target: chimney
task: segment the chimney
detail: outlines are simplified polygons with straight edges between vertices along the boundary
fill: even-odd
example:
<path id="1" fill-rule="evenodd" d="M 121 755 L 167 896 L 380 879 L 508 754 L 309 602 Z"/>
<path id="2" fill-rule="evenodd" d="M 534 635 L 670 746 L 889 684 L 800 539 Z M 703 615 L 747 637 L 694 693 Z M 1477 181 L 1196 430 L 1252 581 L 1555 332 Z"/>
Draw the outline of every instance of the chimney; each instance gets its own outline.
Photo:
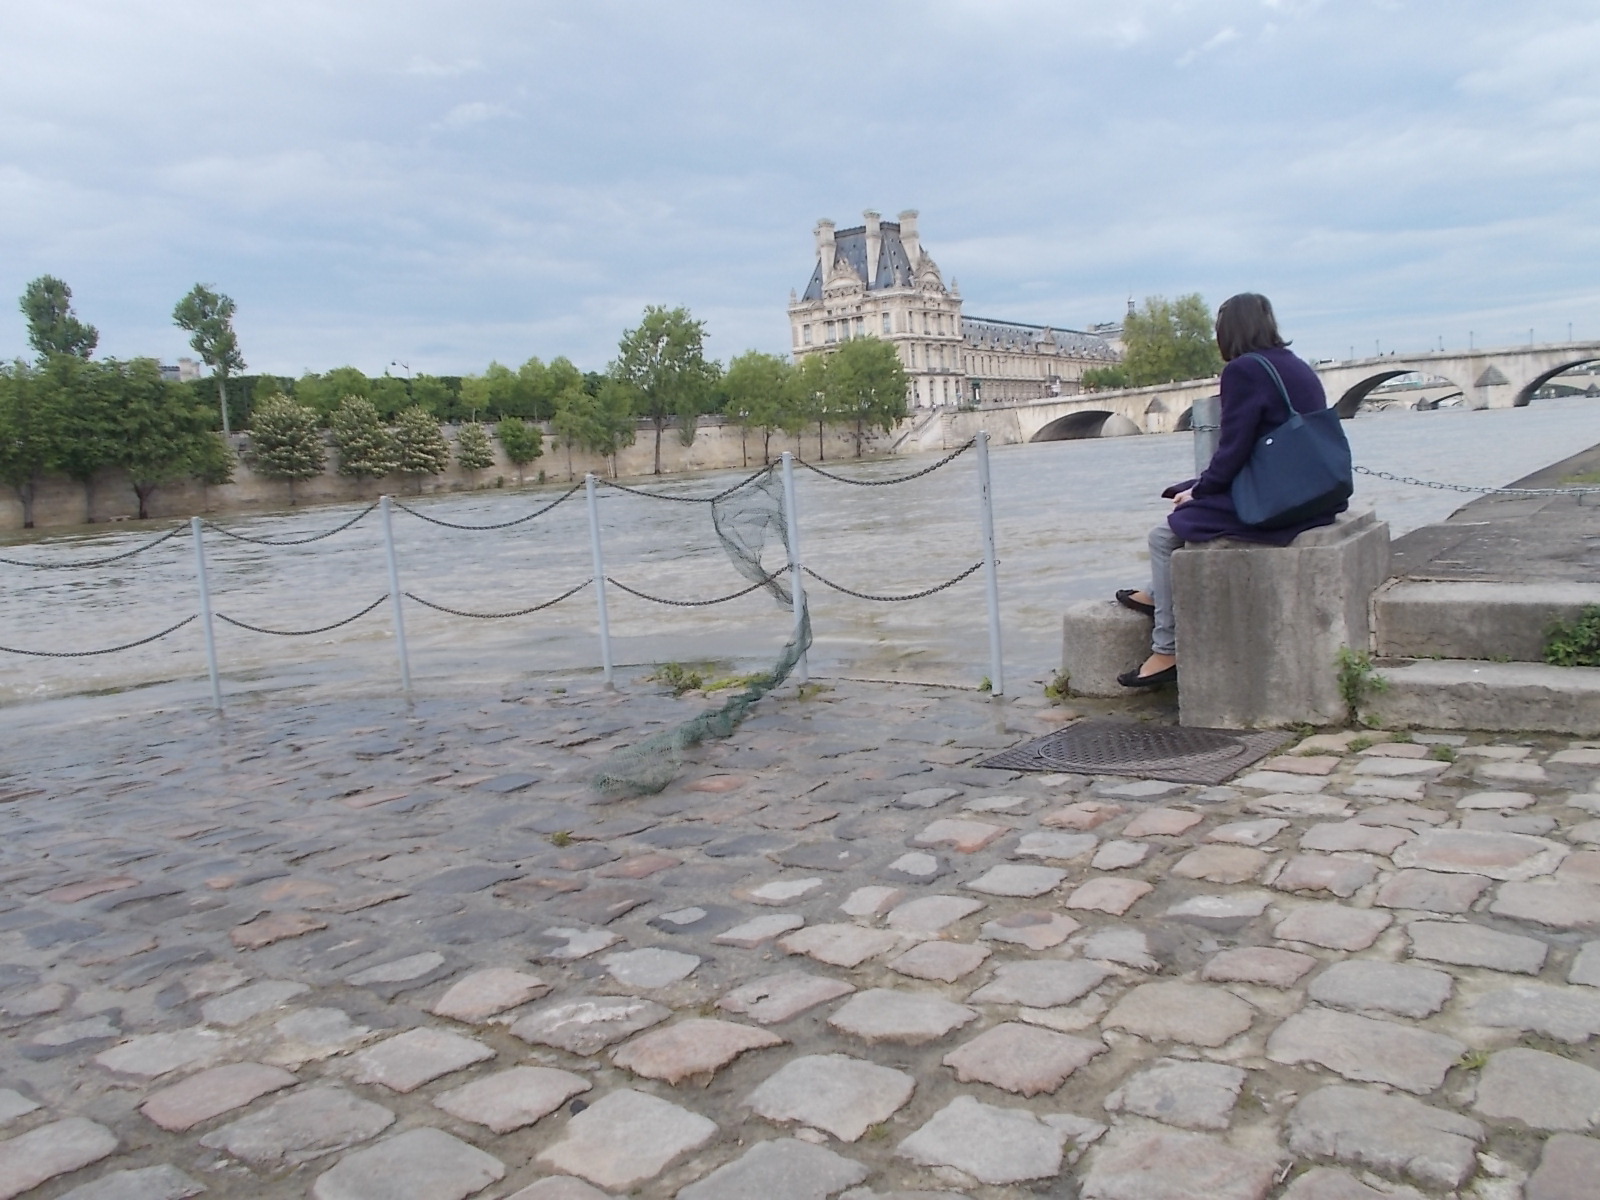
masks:
<path id="1" fill-rule="evenodd" d="M 824 281 L 833 267 L 835 259 L 834 235 L 835 223 L 829 219 L 819 219 L 815 230 L 817 254 Z"/>
<path id="2" fill-rule="evenodd" d="M 874 210 L 866 210 L 863 214 L 865 223 L 866 269 L 866 284 L 870 290 L 873 286 L 877 275 L 881 241 L 880 225 L 881 215 Z"/>
<path id="3" fill-rule="evenodd" d="M 917 223 L 919 213 L 915 210 L 906 210 L 899 214 L 901 238 L 905 251 L 913 271 L 917 268 L 921 255 L 921 249 Z"/>

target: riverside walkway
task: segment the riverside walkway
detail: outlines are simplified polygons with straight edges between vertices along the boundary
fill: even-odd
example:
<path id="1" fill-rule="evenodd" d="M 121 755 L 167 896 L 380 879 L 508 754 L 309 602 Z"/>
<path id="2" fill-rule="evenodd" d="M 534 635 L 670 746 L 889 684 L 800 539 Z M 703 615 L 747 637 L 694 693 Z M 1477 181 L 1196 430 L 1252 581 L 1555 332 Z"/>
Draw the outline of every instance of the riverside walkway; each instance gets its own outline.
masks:
<path id="1" fill-rule="evenodd" d="M 1379 1197 L 1592 1198 L 1600 1160 L 1600 858 L 1600 744 L 1547 737 L 1347 733 L 1309 736 L 1221 788 L 1112 777 L 1017 775 L 972 764 L 1066 719 L 1038 699 L 840 681 L 802 699 L 791 688 L 763 702 L 730 741 L 709 745 L 661 795 L 604 803 L 586 785 L 604 755 L 702 707 L 636 682 L 613 694 L 577 678 L 478 700 L 282 697 L 237 706 L 225 722 L 130 695 L 10 712 L 0 795 L 0 1195 L 85 1200 L 314 1196 L 322 1200 L 584 1200 L 623 1195 L 690 1200 L 1044 1196 L 1123 1200 L 1374 1200 Z"/>

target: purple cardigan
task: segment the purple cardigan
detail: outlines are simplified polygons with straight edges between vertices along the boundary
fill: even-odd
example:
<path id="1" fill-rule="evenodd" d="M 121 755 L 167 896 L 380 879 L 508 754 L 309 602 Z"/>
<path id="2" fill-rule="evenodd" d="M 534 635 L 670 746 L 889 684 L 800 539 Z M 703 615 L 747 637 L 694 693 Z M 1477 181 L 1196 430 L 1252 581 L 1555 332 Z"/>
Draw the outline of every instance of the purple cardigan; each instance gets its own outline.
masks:
<path id="1" fill-rule="evenodd" d="M 1186 542 L 1202 542 L 1225 537 L 1280 546 L 1287 545 L 1304 530 L 1333 523 L 1337 514 L 1329 513 L 1291 527 L 1267 530 L 1242 523 L 1234 508 L 1229 489 L 1234 478 L 1248 460 L 1258 438 L 1288 420 L 1283 398 L 1265 368 L 1256 360 L 1242 356 L 1228 363 L 1221 374 L 1221 409 L 1219 442 L 1210 463 L 1198 479 L 1172 485 L 1162 494 L 1169 498 L 1184 490 L 1193 490 L 1192 500 L 1174 509 L 1167 519 L 1171 530 Z M 1327 407 L 1322 384 L 1313 369 L 1284 347 L 1261 352 L 1278 370 L 1295 410 L 1307 414 Z"/>

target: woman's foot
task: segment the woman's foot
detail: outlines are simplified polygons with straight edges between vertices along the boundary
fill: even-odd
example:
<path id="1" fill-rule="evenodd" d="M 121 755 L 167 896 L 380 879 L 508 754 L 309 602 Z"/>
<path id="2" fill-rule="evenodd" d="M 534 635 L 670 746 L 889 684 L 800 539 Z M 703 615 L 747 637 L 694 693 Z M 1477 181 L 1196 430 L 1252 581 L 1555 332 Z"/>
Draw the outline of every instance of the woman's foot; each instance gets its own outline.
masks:
<path id="1" fill-rule="evenodd" d="M 1141 667 L 1118 676 L 1118 682 L 1124 686 L 1136 688 L 1153 687 L 1175 682 L 1177 678 L 1177 668 L 1175 655 L 1152 653 Z"/>
<path id="2" fill-rule="evenodd" d="M 1147 616 L 1154 616 L 1155 610 L 1152 598 L 1145 591 L 1124 589 L 1116 592 L 1115 597 L 1118 603 L 1132 610 Z"/>

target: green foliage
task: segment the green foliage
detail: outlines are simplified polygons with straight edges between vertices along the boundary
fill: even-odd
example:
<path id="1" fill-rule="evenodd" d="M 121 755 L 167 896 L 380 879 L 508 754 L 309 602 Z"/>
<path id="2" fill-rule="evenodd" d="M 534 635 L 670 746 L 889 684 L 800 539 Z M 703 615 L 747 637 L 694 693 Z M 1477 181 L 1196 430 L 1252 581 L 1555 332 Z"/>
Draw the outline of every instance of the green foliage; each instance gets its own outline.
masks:
<path id="1" fill-rule="evenodd" d="M 870 336 L 850 340 L 825 359 L 825 396 L 828 415 L 853 427 L 856 457 L 860 457 L 866 432 L 875 430 L 888 431 L 906 415 L 907 379 L 895 347 Z"/>
<path id="2" fill-rule="evenodd" d="M 237 458 L 227 438 L 214 431 L 208 431 L 199 439 L 190 467 L 191 475 L 205 486 L 217 486 L 231 482 L 234 476 Z"/>
<path id="3" fill-rule="evenodd" d="M 332 413 L 330 427 L 339 474 L 361 480 L 384 477 L 397 469 L 398 459 L 391 435 L 384 426 L 371 400 L 352 394 L 346 397 Z"/>
<path id="4" fill-rule="evenodd" d="M 538 426 L 529 424 L 519 417 L 508 417 L 500 421 L 495 432 L 507 457 L 518 469 L 518 483 L 522 482 L 522 472 L 525 465 L 543 454 L 543 432 Z"/>
<path id="5" fill-rule="evenodd" d="M 684 444 L 693 442 L 696 417 L 707 409 L 718 374 L 716 365 L 704 359 L 704 324 L 692 318 L 687 309 L 648 306 L 638 327 L 625 332 L 619 344 L 618 356 L 610 368 L 611 377 L 629 391 L 636 415 L 651 420 L 655 434 L 654 473 L 661 474 L 661 436 L 668 423 L 676 420 Z"/>
<path id="6" fill-rule="evenodd" d="M 1357 753 L 1370 747 L 1376 742 L 1370 737 L 1363 736 L 1352 739 L 1345 748 L 1351 753 Z"/>
<path id="7" fill-rule="evenodd" d="M 1435 744 L 1430 748 L 1429 755 L 1433 760 L 1449 763 L 1456 761 L 1457 754 L 1455 748 L 1446 744 Z"/>
<path id="8" fill-rule="evenodd" d="M 1122 366 L 1127 382 L 1123 386 L 1146 386 L 1174 381 L 1204 378 L 1218 374 L 1224 366 L 1215 340 L 1214 325 L 1210 310 L 1197 292 L 1169 301 L 1159 296 L 1146 299 L 1143 311 L 1129 313 L 1125 319 L 1123 337 L 1126 350 Z"/>
<path id="9" fill-rule="evenodd" d="M 414 477 L 419 491 L 423 477 L 438 475 L 448 468 L 450 457 L 449 448 L 436 419 L 420 406 L 413 406 L 401 411 L 392 432 L 396 469 L 402 474 Z"/>
<path id="10" fill-rule="evenodd" d="M 761 429 L 763 433 L 763 462 L 769 461 L 770 433 L 782 426 L 782 416 L 793 370 L 788 361 L 778 356 L 752 350 L 733 359 L 720 382 L 721 408 L 740 428 L 742 442 L 750 429 Z M 747 449 L 744 454 L 745 465 L 749 465 Z"/>
<path id="11" fill-rule="evenodd" d="M 598 392 L 593 395 L 580 385 L 572 384 L 556 399 L 556 413 L 551 425 L 568 449 L 569 477 L 572 473 L 570 452 L 574 446 L 591 453 L 613 458 L 621 448 L 633 443 L 636 433 L 636 424 L 633 414 L 633 391 L 626 383 L 607 377 L 601 381 Z"/>
<path id="12" fill-rule="evenodd" d="M 1070 675 L 1065 671 L 1057 671 L 1054 675 L 1045 685 L 1043 691 L 1044 696 L 1054 705 L 1063 704 L 1070 696 Z"/>
<path id="13" fill-rule="evenodd" d="M 1358 718 L 1360 709 L 1370 694 L 1388 689 L 1388 681 L 1377 675 L 1372 664 L 1371 655 L 1364 651 L 1355 651 L 1347 647 L 1340 647 L 1337 653 L 1335 663 L 1338 672 L 1337 681 L 1341 696 L 1346 704 L 1349 717 L 1354 723 Z"/>
<path id="14" fill-rule="evenodd" d="M 784 405 L 779 418 L 784 432 L 798 434 L 814 423 L 817 429 L 819 461 L 825 459 L 823 436 L 825 424 L 829 417 L 827 381 L 828 371 L 828 356 L 815 353 L 802 359 L 791 374 Z"/>
<path id="15" fill-rule="evenodd" d="M 91 356 L 98 342 L 98 333 L 94 326 L 84 324 L 77 319 L 71 308 L 72 289 L 63 281 L 48 274 L 29 282 L 21 298 L 20 307 L 27 321 L 29 343 L 44 360 L 56 355 L 66 355 L 86 359 Z"/>
<path id="16" fill-rule="evenodd" d="M 61 448 L 59 423 L 51 392 L 34 369 L 19 361 L 0 371 L 0 479 L 14 491 L 23 509 L 24 528 L 33 528 L 33 502 L 39 480 L 59 465 Z"/>
<path id="17" fill-rule="evenodd" d="M 94 481 L 98 472 L 116 462 L 118 453 L 116 375 L 73 355 L 53 355 L 41 367 L 40 385 L 48 389 L 50 407 L 56 423 L 57 455 L 52 468 L 65 474 L 84 487 L 87 518 L 93 522 Z"/>
<path id="18" fill-rule="evenodd" d="M 1543 654 L 1545 663 L 1560 666 L 1600 666 L 1600 605 L 1588 605 L 1581 610 L 1576 620 L 1570 623 L 1562 621 L 1554 621 L 1547 632 Z"/>
<path id="19" fill-rule="evenodd" d="M 230 429 L 225 380 L 231 375 L 242 371 L 246 364 L 239 349 L 232 323 L 237 304 L 229 297 L 198 283 L 175 306 L 172 316 L 174 323 L 191 334 L 190 345 L 212 369 L 217 379 L 224 432 Z"/>
<path id="20" fill-rule="evenodd" d="M 447 380 L 437 376 L 417 375 L 409 383 L 410 402 L 423 408 L 440 421 L 459 419 L 466 416 L 462 411 L 458 391 L 452 388 Z"/>
<path id="21" fill-rule="evenodd" d="M 1131 386 L 1127 369 L 1121 365 L 1088 368 L 1081 375 L 1081 385 L 1085 391 L 1114 390 L 1123 389 Z"/>
<path id="22" fill-rule="evenodd" d="M 471 423 L 460 427 L 457 434 L 455 453 L 458 464 L 466 472 L 477 472 L 494 464 L 494 451 L 488 434 L 481 424 Z"/>
<path id="23" fill-rule="evenodd" d="M 699 671 L 687 668 L 675 661 L 659 665 L 655 671 L 645 677 L 646 681 L 662 682 L 673 692 L 674 696 L 680 696 L 689 691 L 702 689 L 705 683 L 704 677 Z"/>
<path id="24" fill-rule="evenodd" d="M 550 834 L 548 839 L 552 845 L 558 848 L 562 848 L 571 845 L 574 840 L 570 831 L 563 831 L 559 830 Z M 556 689 L 563 692 L 566 689 Z"/>
<path id="25" fill-rule="evenodd" d="M 157 488 L 202 470 L 214 439 L 206 412 L 195 402 L 191 392 L 177 383 L 162 379 L 158 363 L 150 359 L 136 359 L 124 364 L 111 360 L 100 366 L 107 374 L 107 383 L 117 391 L 117 451 L 113 464 L 124 468 L 137 498 L 139 520 L 148 518 L 148 500 Z"/>
<path id="26" fill-rule="evenodd" d="M 981 693 L 992 693 L 993 689 L 993 681 L 986 675 L 981 678 L 977 690 Z"/>
<path id="27" fill-rule="evenodd" d="M 252 418 L 252 431 L 249 461 L 254 472 L 268 479 L 285 481 L 288 485 L 290 504 L 295 504 L 294 483 L 314 477 L 323 470 L 326 460 L 326 449 L 316 412 L 280 393 L 258 400 Z"/>

